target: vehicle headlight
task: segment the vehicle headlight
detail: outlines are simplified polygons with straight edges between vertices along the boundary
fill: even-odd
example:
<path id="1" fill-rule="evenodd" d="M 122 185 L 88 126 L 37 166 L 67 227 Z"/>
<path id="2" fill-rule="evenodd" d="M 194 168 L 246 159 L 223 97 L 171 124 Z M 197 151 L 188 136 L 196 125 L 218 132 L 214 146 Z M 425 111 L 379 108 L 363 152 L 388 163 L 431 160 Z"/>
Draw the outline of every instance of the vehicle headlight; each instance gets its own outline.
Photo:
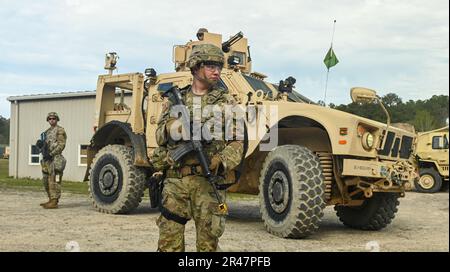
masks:
<path id="1" fill-rule="evenodd" d="M 362 137 L 362 144 L 364 148 L 364 149 L 369 150 L 373 148 L 374 144 L 374 138 L 373 134 L 369 132 L 365 132 Z"/>

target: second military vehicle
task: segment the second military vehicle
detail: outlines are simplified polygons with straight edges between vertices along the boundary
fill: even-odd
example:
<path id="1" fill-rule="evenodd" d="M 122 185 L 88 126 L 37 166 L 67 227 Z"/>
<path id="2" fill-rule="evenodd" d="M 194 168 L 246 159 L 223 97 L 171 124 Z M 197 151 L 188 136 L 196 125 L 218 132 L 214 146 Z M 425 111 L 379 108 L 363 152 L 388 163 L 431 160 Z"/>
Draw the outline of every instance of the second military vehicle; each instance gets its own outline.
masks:
<path id="1" fill-rule="evenodd" d="M 265 125 L 254 128 L 255 135 L 268 135 L 277 140 L 276 146 L 268 150 L 263 148 L 266 143 L 264 137 L 248 137 L 244 165 L 245 170 L 238 183 L 231 187 L 229 191 L 259 195 L 261 215 L 267 231 L 280 237 L 301 238 L 311 234 L 318 229 L 326 205 L 333 205 L 340 220 L 349 227 L 367 230 L 380 230 L 392 222 L 399 204 L 398 198 L 404 196 L 405 186 L 413 181 L 416 175 L 412 162 L 414 148 L 415 134 L 392 126 L 386 124 L 318 105 L 296 91 L 294 78 L 290 77 L 275 83 L 268 82 L 264 74 L 252 71 L 252 60 L 247 40 L 241 32 L 224 42 L 220 34 L 201 32 L 198 40 L 175 46 L 173 52 L 175 72 L 157 74 L 155 70 L 149 68 L 144 73 L 112 74 L 116 66 L 117 56 L 114 52 L 107 55 L 105 68 L 109 70 L 109 74 L 99 76 L 96 91 L 95 130 L 88 151 L 88 169 L 85 179 L 89 180 L 90 194 L 94 207 L 104 213 L 126 213 L 138 206 L 153 171 L 151 157 L 157 146 L 155 135 L 158 120 L 163 109 L 163 93 L 173 86 L 183 87 L 192 83 L 192 75 L 186 64 L 193 47 L 202 43 L 213 44 L 223 49 L 226 62 L 221 73 L 220 85 L 233 96 L 239 105 L 253 109 L 245 123 L 249 127 L 253 120 Z M 352 101 L 364 103 L 381 103 L 375 92 L 365 88 L 352 88 L 351 93 Z M 270 109 L 275 109 L 276 114 L 271 114 Z"/>
<path id="2" fill-rule="evenodd" d="M 420 178 L 415 181 L 415 187 L 417 191 L 425 193 L 434 193 L 439 191 L 444 188 L 448 188 L 449 176 L 449 127 L 447 126 L 442 128 L 431 131 L 418 133 L 417 140 L 417 146 L 416 153 L 418 166 L 420 170 Z"/>

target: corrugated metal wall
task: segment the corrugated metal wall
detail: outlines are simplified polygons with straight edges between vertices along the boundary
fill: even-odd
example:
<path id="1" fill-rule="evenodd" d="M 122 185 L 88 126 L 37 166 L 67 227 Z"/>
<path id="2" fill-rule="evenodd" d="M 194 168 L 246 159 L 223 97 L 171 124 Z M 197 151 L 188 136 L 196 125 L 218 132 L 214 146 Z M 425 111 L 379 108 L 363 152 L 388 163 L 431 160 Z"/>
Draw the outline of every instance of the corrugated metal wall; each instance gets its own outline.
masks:
<path id="1" fill-rule="evenodd" d="M 10 148 L 11 148 L 9 160 L 9 176 L 12 176 L 17 177 L 17 155 L 16 157 L 17 152 L 17 148 L 18 144 L 16 139 L 17 137 L 17 118 L 18 114 L 17 110 L 19 106 L 18 107 L 18 103 L 12 102 L 11 104 L 10 125 Z"/>
<path id="2" fill-rule="evenodd" d="M 11 103 L 11 118 L 10 141 L 11 153 L 9 165 L 9 175 L 16 177 L 29 177 L 39 179 L 42 177 L 40 165 L 29 165 L 30 154 L 30 146 L 35 144 L 41 133 L 45 131 L 49 126 L 46 120 L 47 113 L 53 111 L 58 113 L 61 120 L 58 124 L 64 128 L 68 137 L 65 150 L 62 153 L 67 160 L 67 164 L 63 179 L 73 181 L 82 181 L 85 174 L 86 166 L 78 166 L 79 144 L 89 144 L 90 140 L 93 135 L 93 131 L 95 104 L 95 96 L 64 98 L 41 100 L 25 100 Z M 130 104 L 131 96 L 125 96 L 125 103 Z M 16 133 L 18 133 L 18 141 L 16 141 Z M 15 129 L 18 122 L 18 130 Z M 119 98 L 115 99 L 118 103 Z"/>
<path id="3" fill-rule="evenodd" d="M 86 166 L 78 166 L 78 144 L 88 144 L 93 133 L 94 111 L 95 97 L 88 97 L 84 98 L 75 98 L 34 101 L 19 101 L 18 120 L 18 144 L 17 177 L 23 177 L 42 178 L 40 165 L 29 165 L 30 154 L 30 146 L 35 144 L 41 132 L 45 131 L 49 126 L 46 120 L 47 112 L 54 111 L 59 114 L 61 120 L 58 124 L 65 128 L 68 137 L 65 150 L 64 149 L 63 154 L 67 161 L 66 169 L 64 175 L 64 180 L 81 181 L 86 170 Z M 11 124 L 17 125 L 16 120 L 12 120 Z M 15 156 L 11 156 L 11 161 L 16 161 Z M 10 175 L 15 176 L 15 169 L 11 169 L 14 171 Z M 16 130 L 12 126 L 11 131 Z M 11 117 L 13 116 L 14 111 L 13 109 Z M 10 146 L 13 146 L 13 141 Z"/>

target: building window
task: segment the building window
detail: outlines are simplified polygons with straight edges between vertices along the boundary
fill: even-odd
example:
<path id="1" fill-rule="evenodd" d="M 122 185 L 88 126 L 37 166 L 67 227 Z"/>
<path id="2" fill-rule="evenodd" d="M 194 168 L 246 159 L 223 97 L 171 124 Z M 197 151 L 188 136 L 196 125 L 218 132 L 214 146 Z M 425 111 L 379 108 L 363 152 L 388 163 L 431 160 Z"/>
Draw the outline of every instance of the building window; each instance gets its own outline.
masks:
<path id="1" fill-rule="evenodd" d="M 40 156 L 39 149 L 34 145 L 30 145 L 29 148 L 29 165 L 40 165 Z"/>
<path id="2" fill-rule="evenodd" d="M 80 144 L 79 146 L 78 144 L 78 166 L 87 166 L 87 149 L 89 145 L 84 144 Z"/>

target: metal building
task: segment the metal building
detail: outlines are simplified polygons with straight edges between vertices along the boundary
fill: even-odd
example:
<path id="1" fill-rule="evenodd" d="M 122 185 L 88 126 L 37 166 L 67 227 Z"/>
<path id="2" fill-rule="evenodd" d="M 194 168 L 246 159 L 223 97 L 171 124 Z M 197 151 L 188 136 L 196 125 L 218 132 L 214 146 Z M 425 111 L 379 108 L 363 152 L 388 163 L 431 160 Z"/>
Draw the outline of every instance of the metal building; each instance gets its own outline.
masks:
<path id="1" fill-rule="evenodd" d="M 8 99 L 11 103 L 10 136 L 10 146 L 9 175 L 18 178 L 24 177 L 41 178 L 40 156 L 35 144 L 41 133 L 45 131 L 49 126 L 46 120 L 47 113 L 53 111 L 57 112 L 61 119 L 58 124 L 65 128 L 68 137 L 65 150 L 62 153 L 67 160 L 67 164 L 63 179 L 73 181 L 82 181 L 86 170 L 86 147 L 89 143 L 94 131 L 93 129 L 94 119 L 95 92 L 89 91 L 87 92 L 57 93 L 55 94 L 31 95 L 8 97 Z"/>

